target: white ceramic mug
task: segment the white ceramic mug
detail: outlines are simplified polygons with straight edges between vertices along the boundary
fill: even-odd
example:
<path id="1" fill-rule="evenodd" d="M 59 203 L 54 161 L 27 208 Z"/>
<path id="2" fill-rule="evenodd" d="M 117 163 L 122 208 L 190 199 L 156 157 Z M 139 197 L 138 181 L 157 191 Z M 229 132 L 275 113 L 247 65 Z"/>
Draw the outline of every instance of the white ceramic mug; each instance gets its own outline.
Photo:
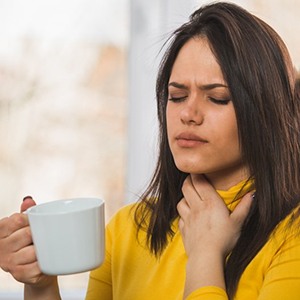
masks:
<path id="1" fill-rule="evenodd" d="M 35 248 L 39 265 L 42 272 L 49 275 L 59 275 L 72 274 L 91 270 L 99 266 L 103 262 L 105 249 L 105 238 L 104 201 L 97 198 L 74 198 L 54 201 L 30 207 L 26 212 L 28 215 L 33 241 Z"/>

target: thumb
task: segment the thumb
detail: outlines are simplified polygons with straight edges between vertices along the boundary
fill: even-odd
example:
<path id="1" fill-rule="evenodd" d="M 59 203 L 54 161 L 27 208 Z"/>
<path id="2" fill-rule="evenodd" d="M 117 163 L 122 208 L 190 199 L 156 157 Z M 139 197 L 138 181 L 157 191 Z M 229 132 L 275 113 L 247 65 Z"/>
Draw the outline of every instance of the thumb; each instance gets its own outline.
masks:
<path id="1" fill-rule="evenodd" d="M 242 226 L 244 222 L 247 217 L 250 210 L 251 206 L 253 202 L 253 192 L 249 192 L 244 196 L 243 197 L 240 202 L 233 211 L 230 216 L 238 225 Z"/>
<path id="2" fill-rule="evenodd" d="M 26 211 L 27 209 L 35 205 L 36 205 L 35 201 L 33 200 L 31 196 L 26 196 L 26 198 L 25 196 L 21 205 L 20 210 L 22 212 Z"/>

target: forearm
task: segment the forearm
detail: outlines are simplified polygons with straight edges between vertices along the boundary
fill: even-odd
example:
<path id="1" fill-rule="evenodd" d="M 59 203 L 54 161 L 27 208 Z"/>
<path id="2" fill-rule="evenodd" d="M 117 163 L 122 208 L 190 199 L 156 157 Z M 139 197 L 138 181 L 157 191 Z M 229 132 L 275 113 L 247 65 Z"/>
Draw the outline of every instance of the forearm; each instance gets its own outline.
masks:
<path id="1" fill-rule="evenodd" d="M 196 255 L 189 257 L 186 267 L 186 278 L 184 295 L 184 299 L 190 294 L 194 291 L 202 287 L 209 286 L 215 286 L 226 290 L 224 275 L 224 260 L 222 255 L 211 251 L 207 251 L 204 253 L 200 253 Z"/>
<path id="2" fill-rule="evenodd" d="M 51 283 L 51 284 L 41 287 L 37 287 L 32 285 L 25 285 L 24 288 L 24 300 L 61 300 L 58 284 L 57 279 L 56 277 Z"/>

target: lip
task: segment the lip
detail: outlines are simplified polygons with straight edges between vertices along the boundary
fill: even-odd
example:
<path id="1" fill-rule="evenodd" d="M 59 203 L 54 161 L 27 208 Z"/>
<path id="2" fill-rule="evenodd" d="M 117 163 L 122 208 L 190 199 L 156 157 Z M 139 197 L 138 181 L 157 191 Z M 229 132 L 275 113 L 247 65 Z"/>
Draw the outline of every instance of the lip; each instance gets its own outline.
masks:
<path id="1" fill-rule="evenodd" d="M 190 148 L 202 145 L 208 143 L 208 141 L 201 137 L 197 135 L 192 133 L 184 132 L 185 133 L 181 133 L 175 137 L 175 139 L 177 142 L 178 146 L 185 148 Z"/>

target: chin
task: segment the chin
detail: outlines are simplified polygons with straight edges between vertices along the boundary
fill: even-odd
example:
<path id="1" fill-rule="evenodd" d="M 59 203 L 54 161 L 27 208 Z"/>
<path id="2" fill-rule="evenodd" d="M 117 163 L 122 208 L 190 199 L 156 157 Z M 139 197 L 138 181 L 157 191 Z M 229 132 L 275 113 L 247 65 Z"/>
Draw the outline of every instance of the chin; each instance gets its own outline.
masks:
<path id="1" fill-rule="evenodd" d="M 204 170 L 202 170 L 198 168 L 197 168 L 195 163 L 191 163 L 187 164 L 187 163 L 184 164 L 176 163 L 176 167 L 182 172 L 190 174 L 203 174 L 204 172 Z"/>

